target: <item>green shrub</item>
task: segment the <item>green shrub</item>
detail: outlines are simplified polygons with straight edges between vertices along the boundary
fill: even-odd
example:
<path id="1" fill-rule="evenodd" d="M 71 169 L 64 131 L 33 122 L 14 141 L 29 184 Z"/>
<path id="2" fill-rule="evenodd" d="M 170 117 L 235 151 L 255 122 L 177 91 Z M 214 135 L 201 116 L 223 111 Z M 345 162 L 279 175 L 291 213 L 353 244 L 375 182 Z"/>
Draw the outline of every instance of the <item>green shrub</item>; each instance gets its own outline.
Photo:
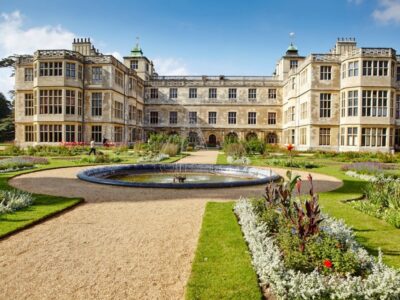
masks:
<path id="1" fill-rule="evenodd" d="M 11 213 L 22 208 L 24 208 L 32 204 L 33 202 L 33 198 L 31 194 L 23 191 L 17 190 L 12 190 L 8 191 L 0 191 L 0 214 Z"/>
<path id="2" fill-rule="evenodd" d="M 164 143 L 162 147 L 160 152 L 164 154 L 170 155 L 169 156 L 169 157 L 173 157 L 179 154 L 180 150 L 179 145 L 170 143 Z"/>
<path id="3" fill-rule="evenodd" d="M 224 151 L 228 157 L 229 156 L 230 156 L 234 158 L 238 158 L 242 157 L 246 155 L 246 150 L 242 143 L 231 143 L 227 144 L 224 144 Z"/>
<path id="4" fill-rule="evenodd" d="M 13 156 L 24 155 L 25 153 L 25 152 L 21 147 L 14 145 L 7 145 L 4 151 L 0 151 L 0 155 L 5 156 Z"/>
<path id="5" fill-rule="evenodd" d="M 317 168 L 320 166 L 310 161 L 302 161 L 294 160 L 278 159 L 274 158 L 272 159 L 267 159 L 266 162 L 269 165 L 287 168 L 301 168 L 308 169 Z"/>
<path id="6" fill-rule="evenodd" d="M 94 156 L 88 156 L 81 158 L 80 163 L 117 163 L 122 161 L 122 159 L 120 157 L 116 156 L 112 156 L 105 154 L 100 153 Z"/>
<path id="7" fill-rule="evenodd" d="M 250 140 L 243 142 L 245 149 L 247 154 L 251 155 L 252 154 L 264 154 L 265 148 L 265 142 L 257 138 L 251 138 Z"/>

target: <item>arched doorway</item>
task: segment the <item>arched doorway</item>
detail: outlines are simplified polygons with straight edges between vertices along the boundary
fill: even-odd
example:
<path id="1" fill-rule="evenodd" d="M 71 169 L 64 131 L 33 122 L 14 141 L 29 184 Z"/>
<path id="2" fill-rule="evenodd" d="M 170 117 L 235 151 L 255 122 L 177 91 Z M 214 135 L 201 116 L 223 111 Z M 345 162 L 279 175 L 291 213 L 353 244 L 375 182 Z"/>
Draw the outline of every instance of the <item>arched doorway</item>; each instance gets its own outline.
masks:
<path id="1" fill-rule="evenodd" d="M 217 139 L 216 141 L 216 136 L 214 134 L 210 134 L 212 135 L 209 135 L 208 141 L 208 145 L 211 147 L 215 147 L 216 145 Z"/>
<path id="2" fill-rule="evenodd" d="M 258 139 L 258 137 L 256 133 L 255 132 L 251 132 L 246 135 L 246 140 L 249 141 L 253 139 Z"/>
<path id="3" fill-rule="evenodd" d="M 235 132 L 231 132 L 227 134 L 224 140 L 225 143 L 234 143 L 238 142 L 239 139 L 237 133 Z"/>
<path id="4" fill-rule="evenodd" d="M 268 133 L 266 140 L 267 143 L 270 144 L 277 144 L 278 142 L 278 138 L 276 134 L 274 133 Z"/>

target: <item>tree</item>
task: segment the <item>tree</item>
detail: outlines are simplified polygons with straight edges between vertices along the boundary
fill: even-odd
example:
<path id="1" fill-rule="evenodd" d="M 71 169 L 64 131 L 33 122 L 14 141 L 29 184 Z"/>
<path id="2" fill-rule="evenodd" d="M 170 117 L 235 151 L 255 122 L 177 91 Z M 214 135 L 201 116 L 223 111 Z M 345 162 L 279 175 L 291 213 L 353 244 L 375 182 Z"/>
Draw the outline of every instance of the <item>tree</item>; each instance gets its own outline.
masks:
<path id="1" fill-rule="evenodd" d="M 0 92 L 0 120 L 9 116 L 11 116 L 10 115 L 12 111 L 11 107 L 11 103 L 6 99 L 4 95 Z"/>

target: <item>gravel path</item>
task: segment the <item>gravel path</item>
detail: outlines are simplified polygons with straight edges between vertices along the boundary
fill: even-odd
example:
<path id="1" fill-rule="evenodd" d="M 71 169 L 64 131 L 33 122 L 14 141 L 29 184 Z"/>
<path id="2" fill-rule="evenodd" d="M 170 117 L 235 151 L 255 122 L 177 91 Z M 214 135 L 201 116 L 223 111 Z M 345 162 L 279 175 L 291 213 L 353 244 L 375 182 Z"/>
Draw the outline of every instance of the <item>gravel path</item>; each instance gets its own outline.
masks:
<path id="1" fill-rule="evenodd" d="M 66 213 L 17 234 L 0 242 L 0 299 L 183 299 L 184 289 L 189 276 L 200 229 L 205 205 L 207 201 L 220 201 L 236 199 L 241 195 L 260 195 L 263 191 L 263 186 L 225 189 L 201 189 L 195 190 L 147 189 L 105 186 L 77 180 L 76 175 L 83 167 L 68 168 L 31 173 L 11 179 L 11 185 L 31 192 L 85 198 L 86 203 Z M 335 189 L 342 184 L 337 179 L 323 175 L 314 175 L 318 191 Z M 198 159 L 203 163 L 215 163 L 217 151 L 198 151 L 191 159 L 185 158 L 185 163 L 196 163 Z M 282 175 L 285 170 L 273 169 Z M 306 172 L 297 172 L 306 177 Z"/>

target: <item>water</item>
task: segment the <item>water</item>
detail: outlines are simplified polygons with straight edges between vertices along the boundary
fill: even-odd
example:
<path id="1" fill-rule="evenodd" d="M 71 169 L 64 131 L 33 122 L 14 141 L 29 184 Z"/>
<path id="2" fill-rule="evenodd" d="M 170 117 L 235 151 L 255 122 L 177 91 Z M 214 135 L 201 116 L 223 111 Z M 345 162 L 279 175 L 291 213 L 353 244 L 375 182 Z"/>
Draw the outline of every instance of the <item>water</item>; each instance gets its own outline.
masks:
<path id="1" fill-rule="evenodd" d="M 153 183 L 173 183 L 174 175 L 186 176 L 185 183 L 204 183 L 225 182 L 246 181 L 250 180 L 254 180 L 254 177 L 248 176 L 238 176 L 232 175 L 201 172 L 197 173 L 194 172 L 178 174 L 165 172 L 166 173 L 137 173 L 133 174 L 115 175 L 106 178 L 128 182 Z"/>

